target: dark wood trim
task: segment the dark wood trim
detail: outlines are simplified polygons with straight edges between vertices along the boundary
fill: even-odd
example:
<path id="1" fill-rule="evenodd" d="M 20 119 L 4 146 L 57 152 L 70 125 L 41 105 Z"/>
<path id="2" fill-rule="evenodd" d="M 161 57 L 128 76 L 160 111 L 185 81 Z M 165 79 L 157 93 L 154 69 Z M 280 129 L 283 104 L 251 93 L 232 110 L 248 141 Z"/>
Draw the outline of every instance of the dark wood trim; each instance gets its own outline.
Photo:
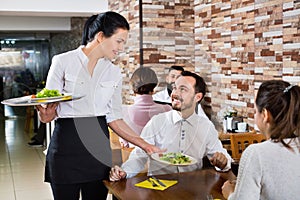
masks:
<path id="1" fill-rule="evenodd" d="M 143 6 L 143 1 L 141 0 L 139 0 L 139 25 L 140 41 L 139 39 L 140 43 L 140 67 L 143 67 L 144 62 L 143 53 L 143 8 L 142 4 Z"/>

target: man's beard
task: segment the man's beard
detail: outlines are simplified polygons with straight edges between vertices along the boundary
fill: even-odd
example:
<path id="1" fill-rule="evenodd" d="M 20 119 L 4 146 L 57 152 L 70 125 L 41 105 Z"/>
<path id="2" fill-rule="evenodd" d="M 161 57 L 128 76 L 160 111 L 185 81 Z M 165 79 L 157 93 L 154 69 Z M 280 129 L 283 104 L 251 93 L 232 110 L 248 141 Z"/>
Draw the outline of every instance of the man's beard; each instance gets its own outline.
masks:
<path id="1" fill-rule="evenodd" d="M 175 110 L 182 112 L 182 111 L 190 109 L 193 105 L 193 104 L 192 100 L 188 101 L 185 101 L 185 103 L 183 103 L 184 101 L 182 98 L 178 97 L 177 98 L 180 102 L 179 106 L 178 104 L 174 104 L 174 106 L 172 101 L 172 109 Z M 193 99 L 195 97 L 194 95 Z"/>
<path id="2" fill-rule="evenodd" d="M 172 105 L 172 109 L 177 111 L 181 111 L 181 106 L 180 108 Z"/>
<path id="3" fill-rule="evenodd" d="M 177 97 L 178 98 L 174 98 L 180 101 L 180 105 L 176 104 L 175 103 L 174 105 L 172 101 L 172 108 L 174 110 L 180 111 L 181 113 L 182 108 L 182 104 L 183 100 Z"/>

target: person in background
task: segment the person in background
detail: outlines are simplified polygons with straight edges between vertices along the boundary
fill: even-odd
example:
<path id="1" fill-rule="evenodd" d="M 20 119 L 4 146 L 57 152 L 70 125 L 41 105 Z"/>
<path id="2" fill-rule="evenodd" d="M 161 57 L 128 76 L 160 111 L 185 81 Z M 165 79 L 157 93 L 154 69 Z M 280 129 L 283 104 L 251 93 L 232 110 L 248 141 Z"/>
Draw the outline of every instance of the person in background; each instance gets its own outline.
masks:
<path id="1" fill-rule="evenodd" d="M 135 96 L 133 105 L 129 105 L 123 106 L 123 118 L 128 125 L 137 133 L 140 134 L 143 128 L 146 124 L 153 116 L 163 112 L 169 111 L 173 108 L 168 105 L 158 104 L 153 101 L 152 95 L 155 87 L 157 86 L 158 82 L 157 76 L 153 70 L 147 67 L 141 67 L 136 69 L 132 76 L 130 80 L 130 84 Z M 122 146 L 129 147 L 134 147 L 124 139 L 120 138 L 120 143 L 121 141 Z"/>
<path id="2" fill-rule="evenodd" d="M 31 71 L 27 68 L 25 70 L 21 72 L 20 76 L 22 85 L 21 86 L 22 90 L 23 88 L 23 95 L 28 95 L 35 94 L 36 92 L 36 87 L 37 83 L 34 76 Z"/>
<path id="3" fill-rule="evenodd" d="M 30 70 L 31 69 L 26 68 L 25 70 L 20 73 L 20 80 L 21 82 L 19 86 L 22 91 L 22 96 L 33 95 L 31 94 L 36 94 L 37 88 L 37 82 L 33 74 Z M 34 110 L 33 113 L 33 123 L 34 133 L 37 133 L 39 128 L 38 125 L 38 118 L 36 110 Z M 29 53 L 25 52 L 24 53 L 25 57 L 30 56 Z M 31 109 L 33 108 L 29 108 L 27 109 Z M 36 146 L 38 146 L 37 144 Z"/>
<path id="4" fill-rule="evenodd" d="M 41 122 L 38 122 L 38 113 L 36 107 L 34 110 L 34 118 L 33 116 L 34 122 L 34 133 L 35 133 L 31 138 L 29 143 L 28 141 L 28 146 L 33 147 L 43 147 L 46 137 L 46 124 Z M 45 87 L 45 81 L 43 80 L 36 83 L 36 91 L 34 92 L 38 92 L 41 90 Z"/>
<path id="5" fill-rule="evenodd" d="M 19 74 L 15 74 L 13 79 L 12 86 L 12 96 L 13 98 L 18 97 L 24 96 L 23 95 L 23 88 L 21 88 L 23 83 L 21 81 L 21 76 Z"/>
<path id="6" fill-rule="evenodd" d="M 30 142 L 28 142 L 28 145 L 31 147 L 42 147 L 44 146 L 44 142 L 46 138 L 46 124 L 41 122 L 40 121 L 40 125 L 39 123 L 38 129 L 35 135 L 32 137 Z M 36 114 L 36 111 L 35 112 Z"/>
<path id="7" fill-rule="evenodd" d="M 195 108 L 197 103 L 202 100 L 206 92 L 206 85 L 203 78 L 194 73 L 185 70 L 180 77 L 176 80 L 171 94 L 172 100 L 172 106 L 173 110 L 153 116 L 144 128 L 140 136 L 148 142 L 161 148 L 167 149 L 167 152 L 180 152 L 191 156 L 198 160 L 196 164 L 182 167 L 178 166 L 173 166 L 162 164 L 153 159 L 150 159 L 148 170 L 148 175 L 165 174 L 190 171 L 201 169 L 203 165 L 202 159 L 207 156 L 213 165 L 219 170 L 226 171 L 230 169 L 232 158 L 222 146 L 221 142 L 218 138 L 218 133 L 213 124 L 207 117 L 200 116 L 195 113 Z M 131 153 L 128 160 L 120 166 L 114 166 L 110 172 L 110 181 L 117 181 L 125 177 L 129 178 L 135 175 L 144 169 L 144 165 L 148 161 L 149 157 L 141 148 L 135 148 Z"/>
<path id="8" fill-rule="evenodd" d="M 298 199 L 300 195 L 299 185 L 300 185 L 300 114 L 300 87 L 281 80 L 270 80 L 262 83 L 258 91 L 255 102 L 255 122 L 261 132 L 267 137 L 267 141 L 260 143 L 251 145 L 245 149 L 242 155 L 239 166 L 239 171 L 236 183 L 229 182 L 225 182 L 222 188 L 222 192 L 225 198 L 241 200 L 255 200 L 259 199 L 266 200 Z"/>
<path id="9" fill-rule="evenodd" d="M 162 90 L 153 94 L 153 100 L 156 102 L 160 103 L 164 103 L 171 104 L 171 99 L 170 95 L 172 91 L 172 86 L 177 78 L 179 77 L 184 70 L 185 69 L 181 66 L 174 65 L 172 66 L 171 66 L 165 80 L 166 80 L 166 87 Z"/>
<path id="10" fill-rule="evenodd" d="M 51 139 L 46 158 L 45 177 L 45 182 L 50 182 L 53 194 L 55 200 L 75 200 L 80 198 L 80 192 L 82 200 L 97 200 L 106 199 L 108 192 L 102 181 L 108 178 L 111 165 L 111 150 L 110 146 L 108 126 L 116 133 L 128 141 L 140 147 L 147 153 L 161 152 L 162 150 L 146 142 L 137 135 L 122 119 L 122 99 L 121 95 L 122 85 L 122 77 L 120 69 L 112 64 L 111 60 L 114 59 L 123 48 L 128 36 L 129 25 L 126 19 L 118 13 L 110 11 L 91 16 L 85 23 L 82 40 L 82 46 L 74 50 L 69 51 L 53 57 L 51 66 L 47 77 L 46 88 L 59 90 L 62 93 L 69 93 L 82 96 L 82 98 L 75 101 L 69 101 L 36 106 L 41 121 L 46 123 L 56 119 L 56 123 Z"/>

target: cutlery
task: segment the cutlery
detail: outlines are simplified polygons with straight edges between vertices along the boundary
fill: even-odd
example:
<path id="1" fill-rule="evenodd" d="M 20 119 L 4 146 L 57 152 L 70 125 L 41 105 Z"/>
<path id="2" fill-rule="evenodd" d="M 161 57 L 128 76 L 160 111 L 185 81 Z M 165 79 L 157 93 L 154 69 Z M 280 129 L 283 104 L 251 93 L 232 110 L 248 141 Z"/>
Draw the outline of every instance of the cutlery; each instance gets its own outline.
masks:
<path id="1" fill-rule="evenodd" d="M 152 176 L 151 178 L 153 179 L 159 184 L 164 187 L 166 187 L 166 186 L 163 182 L 156 178 L 157 177 Z"/>
<path id="2" fill-rule="evenodd" d="M 212 195 L 210 194 L 208 195 L 207 196 L 207 200 L 213 200 L 214 199 Z"/>
<path id="3" fill-rule="evenodd" d="M 146 180 L 151 183 L 153 187 L 158 187 L 158 185 L 153 181 L 149 179 Z"/>

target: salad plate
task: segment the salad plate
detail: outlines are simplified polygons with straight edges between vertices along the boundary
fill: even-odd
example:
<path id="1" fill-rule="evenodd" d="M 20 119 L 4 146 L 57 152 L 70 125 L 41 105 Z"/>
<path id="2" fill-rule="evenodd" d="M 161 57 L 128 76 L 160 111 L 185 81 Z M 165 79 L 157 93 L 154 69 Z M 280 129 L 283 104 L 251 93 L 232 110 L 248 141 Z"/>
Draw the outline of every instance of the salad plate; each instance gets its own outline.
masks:
<path id="1" fill-rule="evenodd" d="M 180 166 L 187 166 L 192 165 L 198 162 L 197 161 L 197 160 L 191 156 L 181 153 L 153 153 L 152 155 L 151 153 L 151 158 L 159 162 L 167 165 Z"/>
<path id="2" fill-rule="evenodd" d="M 63 94 L 62 96 L 49 97 L 37 98 L 31 98 L 30 101 L 33 102 L 50 102 L 54 100 L 54 101 L 58 101 L 71 100 L 72 98 L 72 94 L 66 93 L 67 94 Z"/>
<path id="3" fill-rule="evenodd" d="M 83 97 L 83 95 L 79 95 L 77 96 L 70 94 L 63 94 L 65 95 L 54 97 L 36 98 L 32 98 L 32 95 L 30 95 L 22 97 L 8 99 L 1 102 L 2 104 L 12 106 L 31 106 L 44 104 L 58 102 L 68 101 L 72 101 L 77 100 Z"/>

